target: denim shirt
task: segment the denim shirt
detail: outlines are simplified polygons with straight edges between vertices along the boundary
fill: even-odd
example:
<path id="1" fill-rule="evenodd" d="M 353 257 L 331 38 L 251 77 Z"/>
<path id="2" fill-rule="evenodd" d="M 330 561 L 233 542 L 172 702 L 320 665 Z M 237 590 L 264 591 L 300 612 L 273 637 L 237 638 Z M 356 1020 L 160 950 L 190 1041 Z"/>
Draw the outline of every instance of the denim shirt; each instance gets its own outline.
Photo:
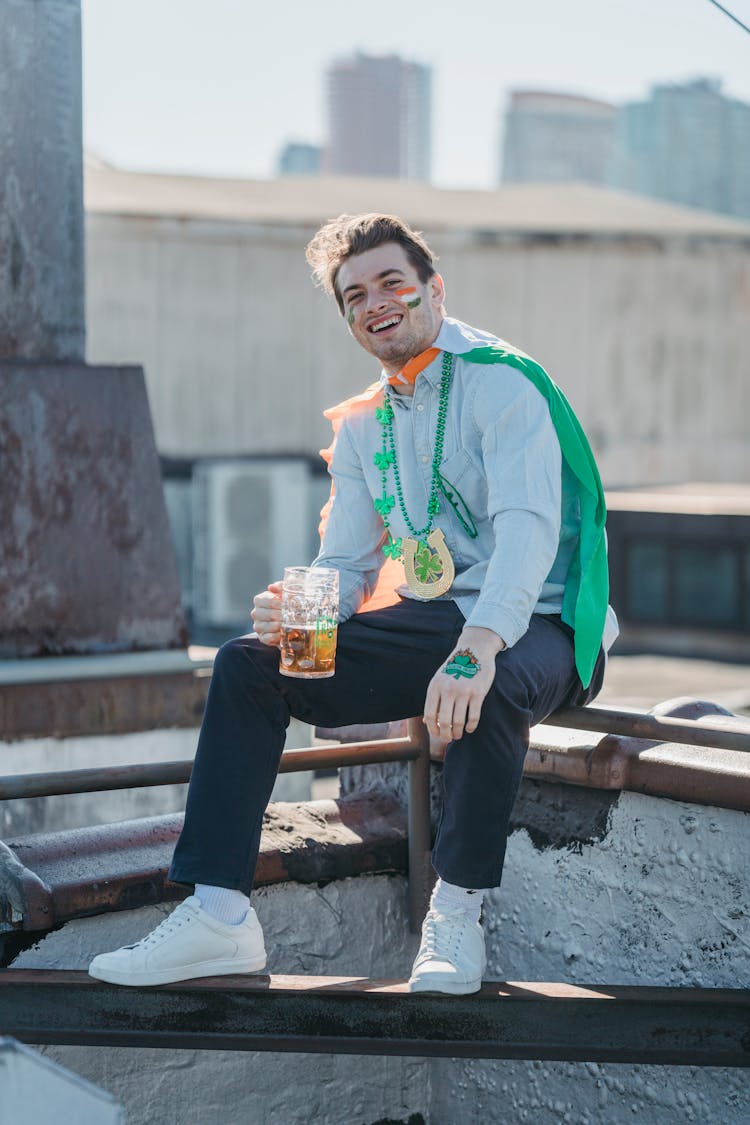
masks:
<path id="1" fill-rule="evenodd" d="M 441 505 L 432 527 L 442 531 L 455 565 L 455 579 L 443 599 L 453 599 L 469 625 L 490 628 L 510 647 L 527 631 L 532 613 L 560 614 L 567 570 L 575 548 L 580 520 L 578 502 L 545 399 L 522 373 L 506 364 L 481 365 L 465 362 L 460 355 L 499 338 L 447 317 L 433 345 L 442 351 L 416 378 L 413 397 L 397 394 L 382 374 L 380 389 L 344 419 L 337 436 L 330 469 L 336 488 L 321 549 L 313 565 L 334 567 L 340 571 L 340 622 L 354 614 L 374 589 L 384 558 L 385 527 L 372 502 L 382 495 L 381 473 L 372 460 L 382 447 L 382 429 L 373 412 L 385 397 L 393 406 L 393 428 L 405 506 L 414 527 L 426 526 L 444 350 L 456 355 L 447 411 L 441 475 L 458 491 L 470 510 L 479 535 L 472 540 L 440 492 Z M 411 535 L 397 503 L 388 516 L 393 537 Z M 386 476 L 386 492 L 396 495 L 392 467 Z M 617 632 L 611 613 L 605 649 Z M 416 596 L 403 584 L 397 592 L 406 598 Z"/>

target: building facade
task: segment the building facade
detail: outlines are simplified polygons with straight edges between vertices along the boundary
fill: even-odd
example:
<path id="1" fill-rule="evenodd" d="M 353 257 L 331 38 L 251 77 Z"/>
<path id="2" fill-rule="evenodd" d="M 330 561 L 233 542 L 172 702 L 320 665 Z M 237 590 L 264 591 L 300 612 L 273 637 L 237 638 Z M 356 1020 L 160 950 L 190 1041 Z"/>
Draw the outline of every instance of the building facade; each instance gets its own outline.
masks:
<path id="1" fill-rule="evenodd" d="M 511 92 L 509 105 L 506 111 L 501 161 L 501 180 L 505 182 L 578 182 L 602 185 L 607 182 L 616 132 L 617 108 L 609 103 L 565 93 L 525 91 Z"/>
<path id="2" fill-rule="evenodd" d="M 279 176 L 318 175 L 321 169 L 321 147 L 312 143 L 291 141 L 285 144 L 280 153 L 277 164 L 277 171 Z"/>
<path id="3" fill-rule="evenodd" d="M 618 116 L 617 139 L 611 181 L 613 185 L 655 198 L 741 217 L 750 217 L 750 105 L 723 95 L 719 81 L 705 78 L 686 83 L 653 87 L 648 100 L 623 106 Z"/>
<path id="4" fill-rule="evenodd" d="M 330 425 L 320 411 L 367 386 L 376 375 L 371 357 L 354 345 L 334 306 L 311 282 L 303 248 L 321 222 L 331 215 L 379 210 L 403 214 L 435 247 L 448 288 L 448 314 L 498 333 L 541 361 L 567 393 L 589 434 L 608 487 L 687 481 L 742 481 L 750 478 L 747 294 L 750 289 L 750 224 L 583 185 L 506 186 L 494 192 L 453 192 L 397 181 L 327 178 L 245 182 L 151 176 L 92 168 L 87 171 L 87 314 L 89 359 L 144 364 L 158 450 L 169 457 L 316 455 L 330 440 Z"/>
<path id="5" fill-rule="evenodd" d="M 329 136 L 324 171 L 334 175 L 351 175 L 429 181 L 431 168 L 431 68 L 393 55 L 378 57 L 359 53 L 353 57 L 333 62 L 327 73 L 328 125 Z"/>

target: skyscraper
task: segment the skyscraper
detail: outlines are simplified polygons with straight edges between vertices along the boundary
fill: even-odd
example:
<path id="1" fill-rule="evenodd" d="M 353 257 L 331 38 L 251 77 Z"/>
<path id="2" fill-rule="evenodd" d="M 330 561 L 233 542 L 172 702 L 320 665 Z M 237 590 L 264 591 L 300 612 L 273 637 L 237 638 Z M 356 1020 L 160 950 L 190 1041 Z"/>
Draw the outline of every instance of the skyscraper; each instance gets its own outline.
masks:
<path id="1" fill-rule="evenodd" d="M 328 145 L 324 168 L 330 174 L 391 177 L 402 179 L 429 181 L 431 168 L 431 68 L 393 55 L 377 57 L 358 53 L 354 57 L 333 62 L 327 73 L 328 121 Z"/>
<path id="2" fill-rule="evenodd" d="M 611 183 L 628 190 L 677 203 L 750 218 L 750 105 L 724 96 L 719 80 L 703 78 L 688 83 L 654 86 L 648 100 L 623 106 L 619 116 L 616 155 Z"/>
<path id="3" fill-rule="evenodd" d="M 511 93 L 509 106 L 506 112 L 502 158 L 501 179 L 506 182 L 562 182 L 573 181 L 602 185 L 607 181 L 616 127 L 616 107 L 608 103 L 572 94 L 530 91 L 516 91 Z"/>

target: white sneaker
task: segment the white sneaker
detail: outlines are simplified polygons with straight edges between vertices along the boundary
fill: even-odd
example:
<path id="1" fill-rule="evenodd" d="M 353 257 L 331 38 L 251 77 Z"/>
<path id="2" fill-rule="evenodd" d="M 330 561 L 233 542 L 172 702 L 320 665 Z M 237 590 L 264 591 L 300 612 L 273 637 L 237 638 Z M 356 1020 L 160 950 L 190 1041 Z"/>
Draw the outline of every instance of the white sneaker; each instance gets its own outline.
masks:
<path id="1" fill-rule="evenodd" d="M 460 995 L 473 993 L 480 989 L 486 962 L 484 933 L 480 924 L 472 922 L 462 910 L 444 914 L 430 909 L 423 924 L 421 945 L 413 967 L 408 986 L 410 992 L 436 992 Z"/>
<path id="2" fill-rule="evenodd" d="M 266 966 L 266 957 L 262 931 L 254 910 L 250 908 L 244 920 L 235 926 L 217 921 L 203 910 L 197 897 L 191 895 L 140 942 L 94 957 L 88 971 L 92 977 L 115 984 L 138 986 L 156 985 L 208 976 L 258 972 Z"/>

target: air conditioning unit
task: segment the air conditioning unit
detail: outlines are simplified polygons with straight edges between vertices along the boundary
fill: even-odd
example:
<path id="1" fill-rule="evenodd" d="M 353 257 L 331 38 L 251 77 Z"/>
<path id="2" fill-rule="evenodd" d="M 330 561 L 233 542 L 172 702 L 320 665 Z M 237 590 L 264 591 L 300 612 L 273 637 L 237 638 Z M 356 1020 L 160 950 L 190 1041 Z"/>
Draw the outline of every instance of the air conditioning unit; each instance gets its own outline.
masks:
<path id="1" fill-rule="evenodd" d="M 233 626 L 244 623 L 251 629 L 248 617 L 254 594 L 264 589 L 270 581 L 280 579 L 286 566 L 305 565 L 312 561 L 311 545 L 318 512 L 312 512 L 310 472 L 306 460 L 284 459 L 253 460 L 203 461 L 195 466 L 193 476 L 193 607 L 195 621 L 206 625 Z"/>

